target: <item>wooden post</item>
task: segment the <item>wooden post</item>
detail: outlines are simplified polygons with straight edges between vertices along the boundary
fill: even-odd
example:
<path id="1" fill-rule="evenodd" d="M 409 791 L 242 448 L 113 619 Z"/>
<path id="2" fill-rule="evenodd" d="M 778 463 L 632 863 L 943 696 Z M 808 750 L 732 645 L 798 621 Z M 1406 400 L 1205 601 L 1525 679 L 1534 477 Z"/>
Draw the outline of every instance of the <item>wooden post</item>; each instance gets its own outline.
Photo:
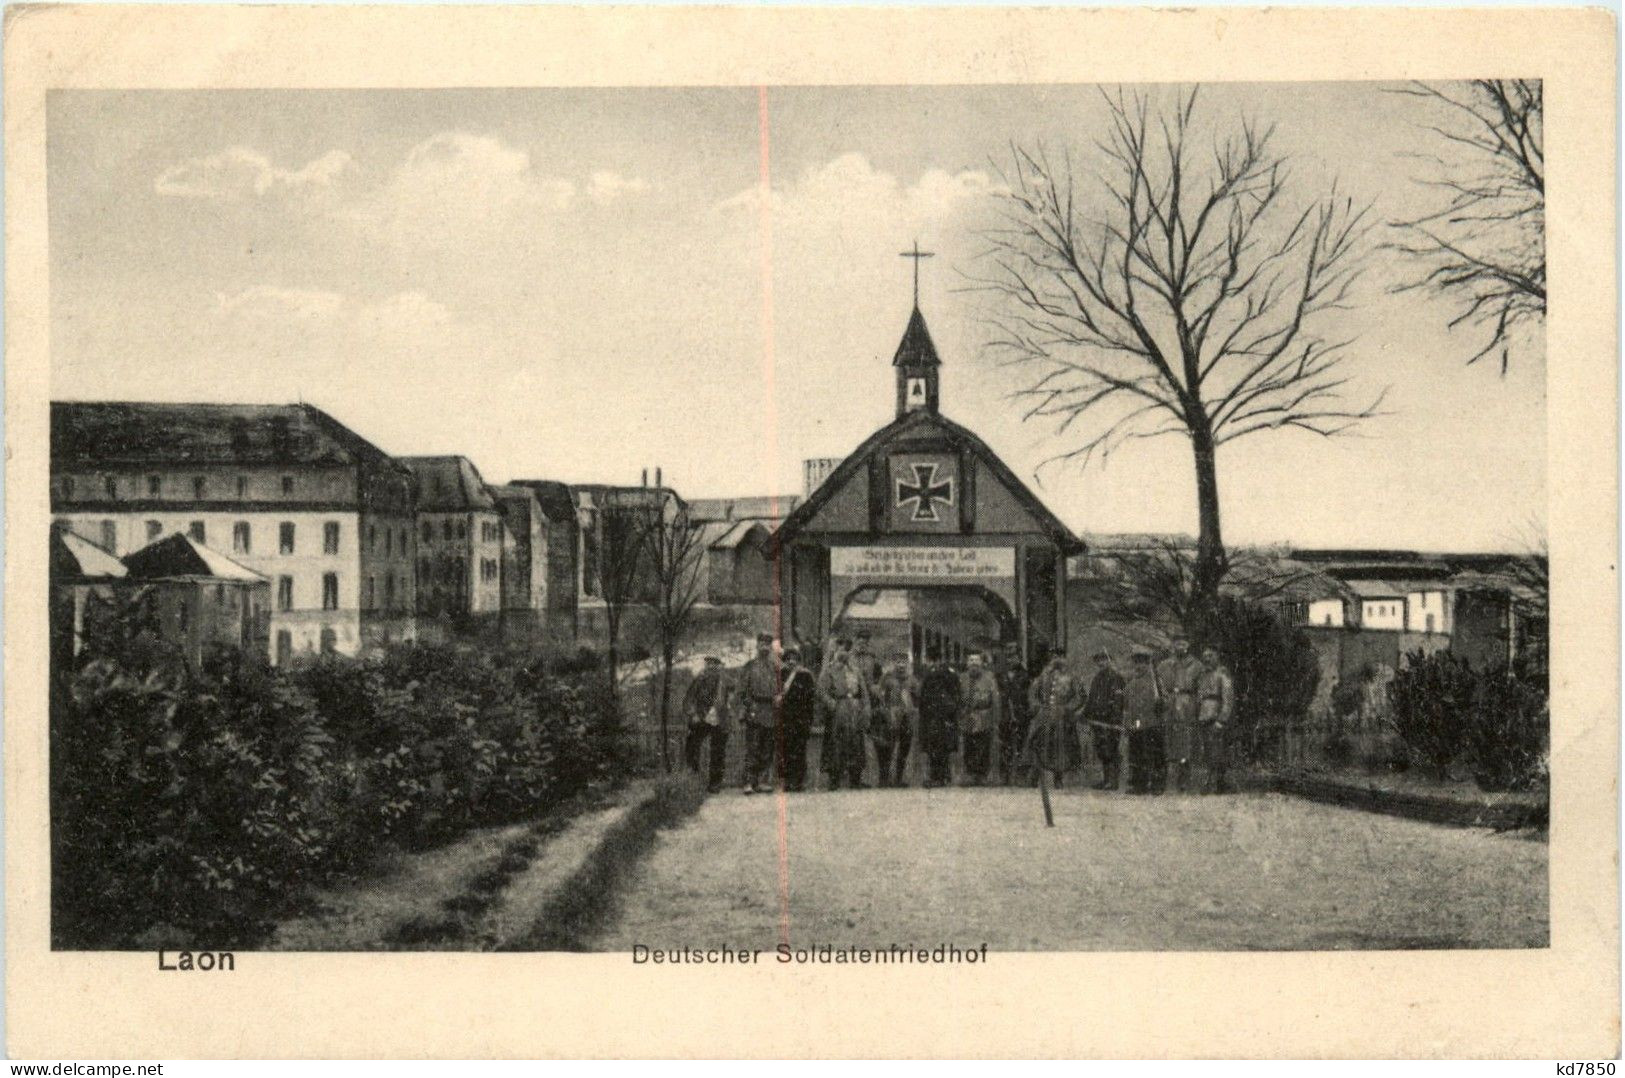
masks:
<path id="1" fill-rule="evenodd" d="M 1054 822 L 1048 782 L 1048 770 L 1040 765 L 1038 769 L 1039 777 L 1039 783 L 1046 827 L 1054 828 Z"/>

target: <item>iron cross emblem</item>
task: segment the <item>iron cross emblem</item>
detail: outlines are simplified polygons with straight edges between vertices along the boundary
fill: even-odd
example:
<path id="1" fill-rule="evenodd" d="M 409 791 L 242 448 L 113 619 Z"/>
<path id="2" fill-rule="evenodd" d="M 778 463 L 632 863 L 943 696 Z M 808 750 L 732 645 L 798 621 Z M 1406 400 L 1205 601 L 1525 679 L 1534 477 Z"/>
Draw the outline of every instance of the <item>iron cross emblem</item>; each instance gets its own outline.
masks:
<path id="1" fill-rule="evenodd" d="M 916 463 L 911 465 L 915 482 L 911 484 L 901 477 L 896 478 L 896 504 L 900 509 L 910 502 L 914 503 L 911 519 L 915 521 L 936 522 L 941 520 L 935 505 L 940 501 L 946 508 L 954 505 L 954 483 L 951 477 L 937 483 L 936 476 L 938 466 L 933 463 Z"/>

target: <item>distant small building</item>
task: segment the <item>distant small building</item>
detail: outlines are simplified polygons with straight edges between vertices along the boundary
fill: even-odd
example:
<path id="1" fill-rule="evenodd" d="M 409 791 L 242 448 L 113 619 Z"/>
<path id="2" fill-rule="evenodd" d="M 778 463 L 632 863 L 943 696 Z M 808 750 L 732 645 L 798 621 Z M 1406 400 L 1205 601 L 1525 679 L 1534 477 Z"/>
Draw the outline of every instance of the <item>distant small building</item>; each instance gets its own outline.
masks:
<path id="1" fill-rule="evenodd" d="M 417 508 L 417 573 L 418 613 L 420 617 L 441 618 L 461 628 L 474 620 L 496 621 L 502 607 L 501 565 L 503 520 L 497 502 L 472 461 L 462 456 L 420 456 L 400 458 L 414 476 Z"/>
<path id="2" fill-rule="evenodd" d="M 740 520 L 735 522 L 719 521 L 701 524 L 701 541 L 705 547 L 701 593 L 704 601 L 713 604 L 768 604 L 775 601 L 773 567 L 766 547 L 771 531 L 767 524 L 756 520 Z"/>
<path id="3" fill-rule="evenodd" d="M 99 618 L 110 610 L 115 600 L 115 590 L 124 583 L 128 575 L 127 567 L 115 555 L 64 527 L 53 524 L 50 530 L 48 558 L 49 606 L 49 648 L 52 671 L 69 670 L 83 649 L 87 635 L 95 630 Z"/>
<path id="4" fill-rule="evenodd" d="M 512 631 L 521 637 L 544 631 L 547 612 L 549 525 L 534 492 L 528 487 L 513 485 L 495 485 L 490 487 L 503 519 L 501 567 L 501 604 L 505 634 Z"/>
<path id="5" fill-rule="evenodd" d="M 177 646 L 188 663 L 196 668 L 214 651 L 226 648 L 263 661 L 269 659 L 271 601 L 270 579 L 177 532 L 128 555 L 123 561 L 128 569 L 127 583 L 141 587 L 154 615 L 153 624 L 162 639 Z M 320 652 L 329 654 L 337 652 L 337 635 L 329 631 L 320 638 Z M 284 653 L 278 662 L 288 662 L 292 656 Z"/>

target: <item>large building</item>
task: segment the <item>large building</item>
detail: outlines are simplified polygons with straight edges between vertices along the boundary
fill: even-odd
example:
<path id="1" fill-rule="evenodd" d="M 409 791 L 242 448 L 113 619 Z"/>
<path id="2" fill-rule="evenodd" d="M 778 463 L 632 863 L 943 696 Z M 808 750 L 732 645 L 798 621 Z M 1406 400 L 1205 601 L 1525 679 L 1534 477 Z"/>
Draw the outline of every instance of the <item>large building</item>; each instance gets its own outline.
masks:
<path id="1" fill-rule="evenodd" d="M 535 638 L 548 634 L 547 597 L 549 542 L 549 524 L 534 491 L 520 485 L 495 485 L 490 487 L 503 521 L 501 569 L 501 604 L 504 634 L 517 639 Z"/>
<path id="2" fill-rule="evenodd" d="M 416 480 L 418 614 L 441 620 L 453 628 L 464 628 L 475 622 L 496 622 L 502 608 L 501 562 L 503 522 L 498 503 L 473 463 L 463 456 L 419 456 L 401 458 Z"/>
<path id="3" fill-rule="evenodd" d="M 581 589 L 580 546 L 581 532 L 575 497 L 569 486 L 561 482 L 549 480 L 514 480 L 508 485 L 530 490 L 536 499 L 547 524 L 547 543 L 544 593 L 549 634 L 556 639 L 575 640 L 577 607 Z"/>
<path id="4" fill-rule="evenodd" d="M 114 555 L 127 554 L 170 534 L 183 533 L 200 545 L 214 548 L 271 581 L 271 653 L 276 663 L 324 651 L 355 654 L 370 645 L 410 638 L 414 632 L 415 506 L 411 473 L 374 445 L 314 406 L 185 404 L 118 402 L 55 402 L 51 419 L 51 498 L 53 519 Z"/>

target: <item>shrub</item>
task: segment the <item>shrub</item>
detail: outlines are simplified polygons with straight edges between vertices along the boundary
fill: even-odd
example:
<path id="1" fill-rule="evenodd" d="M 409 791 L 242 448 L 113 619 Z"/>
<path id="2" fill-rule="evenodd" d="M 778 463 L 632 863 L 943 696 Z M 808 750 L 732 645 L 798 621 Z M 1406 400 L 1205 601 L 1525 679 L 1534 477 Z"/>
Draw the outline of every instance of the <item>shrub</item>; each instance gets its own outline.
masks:
<path id="1" fill-rule="evenodd" d="M 1450 777 L 1450 765 L 1465 746 L 1473 710 L 1477 679 L 1466 661 L 1444 651 L 1430 655 L 1419 650 L 1409 654 L 1388 688 L 1395 731 L 1409 753 L 1428 768 L 1435 778 L 1446 782 Z"/>
<path id="2" fill-rule="evenodd" d="M 1192 629 L 1199 646 L 1215 646 L 1234 680 L 1235 708 L 1231 735 L 1232 743 L 1263 752 L 1261 733 L 1265 725 L 1301 719 L 1307 712 L 1319 683 L 1319 663 L 1312 645 L 1304 632 L 1283 622 L 1270 609 L 1231 597 L 1224 597 L 1206 622 Z"/>
<path id="3" fill-rule="evenodd" d="M 415 845 L 450 836 L 473 824 L 519 820 L 626 773 L 631 761 L 626 738 L 602 680 L 558 678 L 529 665 L 454 645 L 411 645 L 362 660 L 326 656 L 291 672 L 226 658 L 194 673 L 182 665 L 142 663 L 134 670 L 104 657 L 59 678 L 52 702 L 53 937 L 61 947 L 120 947 L 157 939 L 179 946 L 247 946 L 304 885 L 363 866 L 387 839 Z"/>
<path id="4" fill-rule="evenodd" d="M 1486 792 L 1530 789 L 1545 775 L 1549 718 L 1547 694 L 1544 685 L 1534 678 L 1520 678 L 1504 667 L 1483 672 L 1479 677 L 1465 743 L 1472 760 L 1474 781 Z"/>

